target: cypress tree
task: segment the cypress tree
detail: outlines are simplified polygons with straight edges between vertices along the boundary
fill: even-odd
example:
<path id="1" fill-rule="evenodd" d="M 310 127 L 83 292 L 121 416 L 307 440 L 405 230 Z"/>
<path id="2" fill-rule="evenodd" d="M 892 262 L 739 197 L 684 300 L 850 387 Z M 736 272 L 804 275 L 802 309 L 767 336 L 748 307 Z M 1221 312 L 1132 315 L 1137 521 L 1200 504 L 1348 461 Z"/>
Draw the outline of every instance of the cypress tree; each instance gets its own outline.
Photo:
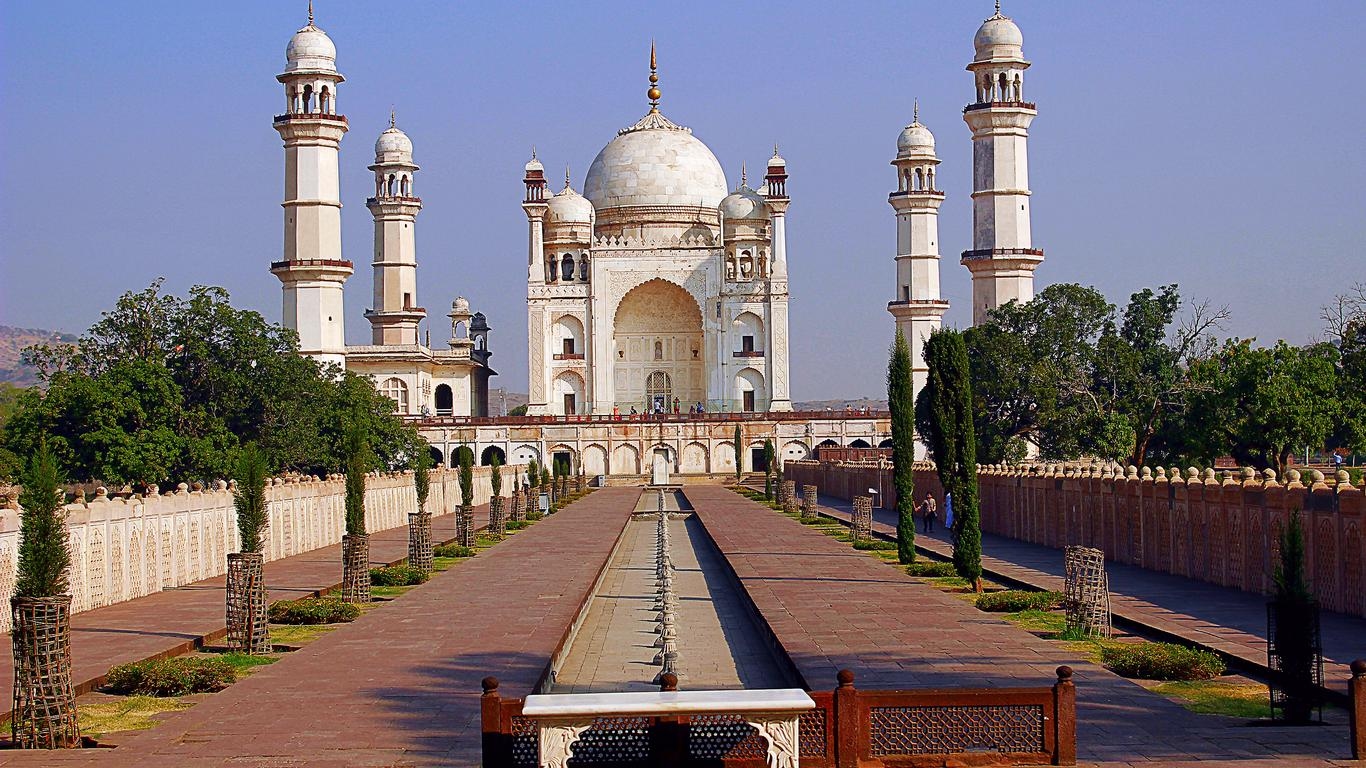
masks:
<path id="1" fill-rule="evenodd" d="M 459 468 L 458 479 L 460 487 L 462 508 L 472 507 L 474 498 L 473 463 L 473 451 L 467 449 L 458 451 L 459 461 Z"/>
<path id="2" fill-rule="evenodd" d="M 1281 705 L 1283 719 L 1293 723 L 1307 723 L 1319 701 L 1315 686 L 1316 652 L 1313 640 L 1318 619 L 1315 597 L 1307 579 L 1304 535 L 1299 510 L 1294 510 L 1288 524 L 1279 535 L 1280 559 L 1273 572 L 1274 591 L 1272 600 L 1275 618 L 1274 634 L 1271 638 L 1279 668 L 1274 678 L 1284 696 Z"/>
<path id="3" fill-rule="evenodd" d="M 773 501 L 773 477 L 775 453 L 773 445 L 771 440 L 766 438 L 763 449 L 763 454 L 765 466 L 765 499 L 769 501 Z"/>
<path id="4" fill-rule="evenodd" d="M 245 553 L 260 553 L 263 548 L 263 532 L 269 524 L 265 496 L 265 483 L 268 467 L 264 452 L 253 442 L 249 442 L 239 451 L 234 469 L 235 490 L 233 499 L 241 542 L 240 552 Z"/>
<path id="5" fill-rule="evenodd" d="M 501 496 L 502 486 L 502 475 L 501 471 L 502 463 L 495 452 L 491 459 L 490 466 L 490 481 L 492 493 L 496 497 Z"/>
<path id="6" fill-rule="evenodd" d="M 54 456 L 44 439 L 32 460 L 19 497 L 21 509 L 19 555 L 15 597 L 43 598 L 65 594 L 68 590 L 67 575 L 70 565 L 64 503 L 59 496 L 60 478 Z"/>
<path id="7" fill-rule="evenodd" d="M 924 355 L 928 366 L 928 379 L 923 393 L 926 418 L 922 420 L 922 432 L 934 456 L 938 475 L 946 493 L 951 494 L 956 534 L 953 559 L 957 573 L 981 593 L 981 539 L 976 460 L 976 444 L 972 411 L 972 396 L 966 344 L 963 335 L 955 330 L 945 329 L 934 332 L 926 342 Z"/>
<path id="8" fill-rule="evenodd" d="M 913 467 L 915 444 L 914 417 L 914 391 L 909 347 L 899 327 L 891 351 L 887 377 L 887 388 L 891 419 L 893 466 L 893 483 L 896 494 L 898 558 L 901 564 L 912 564 L 915 560 L 914 540 L 915 536 Z"/>
<path id="9" fill-rule="evenodd" d="M 741 481 L 742 477 L 743 456 L 741 452 L 742 450 L 742 431 L 741 426 L 737 424 L 734 431 L 734 446 L 735 464 L 734 471 L 737 484 Z"/>
<path id="10" fill-rule="evenodd" d="M 425 512 L 425 506 L 429 497 L 430 487 L 430 478 L 429 471 L 433 464 L 430 453 L 424 440 L 412 463 L 414 474 L 414 483 L 419 513 Z"/>
<path id="11" fill-rule="evenodd" d="M 346 533 L 353 536 L 366 534 L 365 509 L 365 475 L 371 468 L 373 461 L 373 455 L 368 446 L 361 419 L 358 415 L 352 419 L 345 432 L 345 519 Z"/>

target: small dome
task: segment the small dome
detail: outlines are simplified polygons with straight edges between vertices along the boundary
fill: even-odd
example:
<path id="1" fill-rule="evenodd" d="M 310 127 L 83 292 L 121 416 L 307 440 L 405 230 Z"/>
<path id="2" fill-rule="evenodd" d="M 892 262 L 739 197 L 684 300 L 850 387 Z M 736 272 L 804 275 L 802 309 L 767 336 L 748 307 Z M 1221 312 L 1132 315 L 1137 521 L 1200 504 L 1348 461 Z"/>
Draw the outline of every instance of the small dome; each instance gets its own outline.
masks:
<path id="1" fill-rule="evenodd" d="M 593 222 L 594 208 L 591 202 L 567 185 L 549 200 L 547 216 L 549 224 L 587 224 Z"/>
<path id="2" fill-rule="evenodd" d="M 757 192 L 746 185 L 742 184 L 737 190 L 724 198 L 720 204 L 719 210 L 727 222 L 760 220 L 765 221 L 769 218 L 769 209 L 763 197 Z"/>
<path id="3" fill-rule="evenodd" d="M 470 314 L 470 306 L 468 300 L 463 297 L 457 297 L 452 303 L 452 314 Z"/>
<path id="4" fill-rule="evenodd" d="M 768 167 L 786 167 L 786 160 L 778 154 L 776 147 L 773 156 L 768 161 Z"/>
<path id="5" fill-rule="evenodd" d="M 375 144 L 375 152 L 377 157 L 384 157 L 388 155 L 399 154 L 404 155 L 410 158 L 413 150 L 412 142 L 403 131 L 392 126 L 381 133 Z"/>
<path id="6" fill-rule="evenodd" d="M 1018 58 L 1022 56 L 1023 37 L 1019 28 L 1011 19 L 1000 14 L 999 8 L 995 15 L 983 22 L 974 37 L 975 61 L 983 61 L 995 58 Z"/>
<path id="7" fill-rule="evenodd" d="M 533 154 L 532 158 L 525 164 L 524 169 L 527 172 L 537 171 L 544 172 L 544 165 L 539 161 L 535 155 Z"/>
<path id="8" fill-rule="evenodd" d="M 935 140 L 933 134 L 917 121 L 905 127 L 899 136 L 897 142 L 898 156 L 927 153 L 933 154 L 935 149 Z"/>
<path id="9" fill-rule="evenodd" d="M 310 70 L 336 71 L 335 63 L 336 55 L 335 46 L 325 32 L 311 23 L 297 31 L 291 39 L 286 50 L 287 72 Z"/>

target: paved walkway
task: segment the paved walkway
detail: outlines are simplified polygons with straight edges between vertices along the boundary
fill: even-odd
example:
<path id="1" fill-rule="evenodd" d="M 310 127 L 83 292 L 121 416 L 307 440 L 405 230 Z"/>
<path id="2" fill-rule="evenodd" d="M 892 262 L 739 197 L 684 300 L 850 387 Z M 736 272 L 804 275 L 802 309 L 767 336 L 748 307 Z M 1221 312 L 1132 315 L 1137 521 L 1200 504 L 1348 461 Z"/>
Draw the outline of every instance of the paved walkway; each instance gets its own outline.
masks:
<path id="1" fill-rule="evenodd" d="M 1258 595 L 1192 579 L 1111 562 L 1106 564 L 1111 593 L 1111 606 L 1114 616 L 1173 639 L 1177 638 L 1220 652 L 1245 669 L 1266 670 L 1266 600 Z M 993 578 L 1041 589 L 1063 591 L 1063 553 L 1058 549 L 988 534 L 983 536 L 983 567 Z M 1366 658 L 1366 619 L 1326 611 L 1322 616 L 1321 629 L 1325 660 L 1325 684 L 1345 695 L 1352 659 Z M 951 558 L 953 548 L 941 524 L 932 535 L 917 532 L 916 547 L 942 558 Z M 851 515 L 851 503 L 836 498 L 820 496 L 821 512 L 848 522 Z M 896 516 L 894 509 L 874 509 L 874 531 L 895 537 Z"/>
<path id="2" fill-rule="evenodd" d="M 605 563 L 636 502 L 638 489 L 612 488 L 597 491 L 456 568 L 435 575 L 427 584 L 290 654 L 154 728 L 127 737 L 118 749 L 38 754 L 0 753 L 0 765 L 47 766 L 89 765 L 104 768 L 207 768 L 211 766 L 284 766 L 302 768 L 345 766 L 471 766 L 480 762 L 479 680 L 490 674 L 499 677 L 504 695 L 521 696 L 531 693 Z"/>
<path id="3" fill-rule="evenodd" d="M 1080 760 L 1113 765 L 1219 759 L 1243 763 L 1255 757 L 1296 757 L 1308 765 L 1327 765 L 1326 758 L 1344 756 L 1348 745 L 1345 727 L 1299 728 L 1249 728 L 1230 718 L 1198 715 L 1086 661 L 1057 644 L 1045 641 L 819 532 L 720 487 L 686 486 L 684 491 L 707 530 L 809 687 L 832 690 L 837 669 L 854 669 L 860 688 L 1045 686 L 1053 683 L 1055 667 L 1064 663 L 1075 667 L 1078 696 L 1078 744 Z"/>
<path id="4" fill-rule="evenodd" d="M 79 694 L 95 689 L 112 666 L 153 657 L 182 654 L 196 646 L 217 641 L 225 636 L 225 577 L 221 576 L 74 615 L 72 619 L 73 680 Z M 341 585 L 342 572 L 341 545 L 337 544 L 266 563 L 264 569 L 269 601 L 314 595 Z M 406 525 L 370 534 L 370 559 L 378 567 L 407 557 L 408 529 Z M 7 712 L 13 697 L 13 655 L 7 650 L 0 659 L 0 709 Z M 445 541 L 455 537 L 455 515 L 433 517 L 433 541 Z M 481 528 L 487 524 L 487 504 L 475 509 L 475 525 Z"/>
<path id="5" fill-rule="evenodd" d="M 678 595 L 677 622 L 680 686 L 685 689 L 787 688 L 792 683 L 769 651 L 724 569 L 725 565 L 696 519 L 674 516 L 670 521 L 674 592 Z M 655 560 L 657 515 L 639 515 L 629 523 L 617 554 L 559 673 L 553 692 L 572 693 L 660 690 L 654 679 L 662 668 L 654 662 L 659 623 Z M 658 505 L 653 493 L 646 492 L 641 500 L 648 508 Z"/>

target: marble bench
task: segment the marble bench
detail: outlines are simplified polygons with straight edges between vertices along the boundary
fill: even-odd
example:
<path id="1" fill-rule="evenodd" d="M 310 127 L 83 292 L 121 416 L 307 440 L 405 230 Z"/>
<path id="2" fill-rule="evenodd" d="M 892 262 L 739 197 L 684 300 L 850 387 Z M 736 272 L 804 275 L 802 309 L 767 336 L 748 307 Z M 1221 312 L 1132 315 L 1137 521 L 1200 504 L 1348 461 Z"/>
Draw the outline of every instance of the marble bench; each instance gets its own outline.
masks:
<path id="1" fill-rule="evenodd" d="M 815 708 L 815 703 L 805 691 L 798 689 L 762 689 L 607 693 L 527 696 L 520 714 L 536 724 L 541 768 L 564 768 L 572 755 L 573 745 L 582 733 L 592 726 L 596 717 L 674 717 L 696 715 L 737 715 L 756 729 L 767 745 L 767 765 L 771 768 L 798 768 L 798 718 L 801 713 Z"/>

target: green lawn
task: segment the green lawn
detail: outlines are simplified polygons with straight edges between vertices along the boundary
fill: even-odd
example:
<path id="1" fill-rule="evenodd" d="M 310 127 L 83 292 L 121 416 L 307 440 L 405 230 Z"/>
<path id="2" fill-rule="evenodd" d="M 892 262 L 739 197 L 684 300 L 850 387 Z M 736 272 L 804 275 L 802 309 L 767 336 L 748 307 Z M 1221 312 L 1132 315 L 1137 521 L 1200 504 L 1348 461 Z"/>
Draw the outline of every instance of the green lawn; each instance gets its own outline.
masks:
<path id="1" fill-rule="evenodd" d="M 1271 717 L 1268 698 L 1268 690 L 1265 685 L 1245 680 L 1214 679 L 1201 681 L 1181 682 L 1165 682 L 1153 686 L 1151 690 L 1175 701 L 1187 709 L 1197 713 L 1221 715 L 1245 719 L 1261 719 Z"/>
<path id="2" fill-rule="evenodd" d="M 146 696 L 130 696 L 111 701 L 78 706 L 78 721 L 81 734 L 97 738 L 109 733 L 151 728 L 159 722 L 155 715 L 189 709 L 193 704 L 178 699 Z"/>

